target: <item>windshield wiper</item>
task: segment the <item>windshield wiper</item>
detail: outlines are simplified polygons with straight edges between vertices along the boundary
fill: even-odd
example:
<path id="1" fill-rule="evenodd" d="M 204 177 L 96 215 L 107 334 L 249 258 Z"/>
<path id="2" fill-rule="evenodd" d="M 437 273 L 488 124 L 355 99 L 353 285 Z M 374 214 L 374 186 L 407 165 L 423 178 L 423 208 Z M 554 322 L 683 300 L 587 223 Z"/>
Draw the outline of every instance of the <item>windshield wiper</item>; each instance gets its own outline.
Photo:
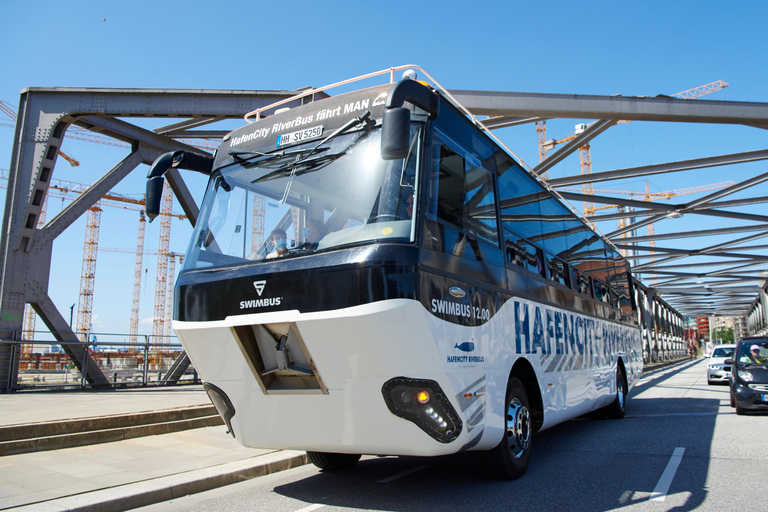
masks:
<path id="1" fill-rule="evenodd" d="M 300 175 L 311 170 L 317 170 L 321 164 L 327 164 L 337 159 L 345 154 L 346 150 L 335 153 L 316 156 L 313 158 L 302 159 L 283 166 L 278 169 L 256 179 L 251 181 L 251 183 L 257 183 L 270 180 L 285 175 L 289 170 Z M 296 172 L 296 168 L 307 168 L 302 172 Z M 323 148 L 324 150 L 330 148 Z"/>
<path id="2" fill-rule="evenodd" d="M 368 111 L 360 117 L 357 117 L 351 120 L 314 146 L 306 155 L 290 163 L 285 165 L 274 171 L 251 182 L 254 183 L 269 180 L 282 174 L 290 169 L 289 179 L 282 200 L 281 198 L 280 203 L 284 203 L 288 196 L 297 168 L 309 165 L 312 166 L 300 174 L 318 169 L 321 162 L 325 162 L 329 163 L 345 154 L 351 148 L 358 144 L 364 137 L 368 135 L 375 125 L 375 121 L 370 119 L 371 113 Z M 310 158 L 316 152 L 330 149 L 328 148 L 319 148 L 324 144 L 345 133 L 360 124 L 365 124 L 364 128 L 365 132 L 348 145 L 343 150 L 336 153 L 324 155 L 320 157 Z"/>
<path id="3" fill-rule="evenodd" d="M 265 153 L 257 151 L 247 150 L 231 150 L 227 153 L 241 162 L 246 162 L 251 160 L 256 157 L 262 156 L 267 158 L 259 161 L 270 160 L 284 155 L 286 153 L 283 150 L 272 153 Z"/>
<path id="4" fill-rule="evenodd" d="M 371 113 L 368 111 L 360 117 L 357 117 L 351 120 L 321 141 L 301 160 L 307 159 L 324 144 L 332 140 L 336 137 L 345 133 L 351 129 L 365 122 L 365 130 L 367 135 L 375 125 L 375 121 L 370 119 Z M 302 160 L 295 162 L 298 163 Z"/>

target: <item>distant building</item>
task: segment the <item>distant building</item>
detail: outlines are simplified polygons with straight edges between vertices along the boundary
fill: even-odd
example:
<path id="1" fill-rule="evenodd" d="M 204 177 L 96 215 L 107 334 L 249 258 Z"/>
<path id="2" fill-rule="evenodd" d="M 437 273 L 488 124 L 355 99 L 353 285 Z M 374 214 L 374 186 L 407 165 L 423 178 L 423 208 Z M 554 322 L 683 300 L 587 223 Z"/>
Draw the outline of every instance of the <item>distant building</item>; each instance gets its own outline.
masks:
<path id="1" fill-rule="evenodd" d="M 710 339 L 710 335 L 709 318 L 707 317 L 696 317 L 695 321 L 696 323 L 696 328 L 698 332 L 699 338 L 701 340 L 707 341 Z"/>

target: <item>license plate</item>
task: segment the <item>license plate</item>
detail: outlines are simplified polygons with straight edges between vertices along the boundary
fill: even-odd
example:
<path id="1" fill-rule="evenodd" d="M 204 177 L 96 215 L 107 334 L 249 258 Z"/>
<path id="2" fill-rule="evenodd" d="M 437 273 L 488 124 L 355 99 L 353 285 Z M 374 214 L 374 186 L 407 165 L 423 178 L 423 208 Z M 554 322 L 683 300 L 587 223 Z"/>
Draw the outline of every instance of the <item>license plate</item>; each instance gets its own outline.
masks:
<path id="1" fill-rule="evenodd" d="M 725 378 L 731 377 L 730 376 L 730 372 L 725 372 L 724 374 Z"/>
<path id="2" fill-rule="evenodd" d="M 764 402 L 768 402 L 768 395 L 764 394 L 762 395 L 761 396 L 761 401 Z"/>
<path id="3" fill-rule="evenodd" d="M 276 146 L 281 146 L 321 137 L 323 132 L 323 126 L 318 126 L 278 136 L 277 139 Z"/>

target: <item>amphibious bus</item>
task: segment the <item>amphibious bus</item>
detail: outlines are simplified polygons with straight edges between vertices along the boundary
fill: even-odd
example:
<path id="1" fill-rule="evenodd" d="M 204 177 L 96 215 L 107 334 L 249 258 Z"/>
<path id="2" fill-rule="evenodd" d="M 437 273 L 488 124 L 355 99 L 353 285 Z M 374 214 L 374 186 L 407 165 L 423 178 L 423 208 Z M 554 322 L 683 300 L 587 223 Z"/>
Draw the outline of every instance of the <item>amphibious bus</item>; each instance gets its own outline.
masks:
<path id="1" fill-rule="evenodd" d="M 469 451 L 485 451 L 491 472 L 504 479 L 517 479 L 527 470 L 533 433 L 590 412 L 619 419 L 624 415 L 626 394 L 642 373 L 641 339 L 628 264 L 613 246 L 542 183 L 440 87 L 405 76 L 402 80 L 324 98 L 294 108 L 247 114 L 247 124 L 227 135 L 213 158 L 182 151 L 164 154 L 152 165 L 147 182 L 147 213 L 152 218 L 158 213 L 164 173 L 171 168 L 194 170 L 210 176 L 196 226 L 175 288 L 173 326 L 231 434 L 246 447 L 305 450 L 320 469 L 352 467 L 362 454 L 433 456 Z"/>

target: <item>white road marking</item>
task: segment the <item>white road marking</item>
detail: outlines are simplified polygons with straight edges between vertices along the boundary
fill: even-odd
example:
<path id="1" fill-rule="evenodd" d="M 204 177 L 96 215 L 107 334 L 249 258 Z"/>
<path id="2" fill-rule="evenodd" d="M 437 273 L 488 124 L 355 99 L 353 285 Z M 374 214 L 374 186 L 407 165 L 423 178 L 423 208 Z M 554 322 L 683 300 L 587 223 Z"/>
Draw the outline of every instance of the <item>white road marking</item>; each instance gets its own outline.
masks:
<path id="1" fill-rule="evenodd" d="M 325 505 L 323 504 L 313 504 L 306 507 L 300 509 L 294 512 L 309 512 L 325 507 Z"/>
<path id="2" fill-rule="evenodd" d="M 377 483 L 384 484 L 389 483 L 399 478 L 403 477 L 421 470 L 426 468 L 426 465 L 422 465 L 400 473 L 395 475 L 391 477 L 386 478 L 377 482 Z"/>
<path id="3" fill-rule="evenodd" d="M 672 482 L 683 456 L 685 449 L 684 447 L 676 447 L 666 467 L 649 499 L 651 501 L 664 501 L 666 497 Z"/>

